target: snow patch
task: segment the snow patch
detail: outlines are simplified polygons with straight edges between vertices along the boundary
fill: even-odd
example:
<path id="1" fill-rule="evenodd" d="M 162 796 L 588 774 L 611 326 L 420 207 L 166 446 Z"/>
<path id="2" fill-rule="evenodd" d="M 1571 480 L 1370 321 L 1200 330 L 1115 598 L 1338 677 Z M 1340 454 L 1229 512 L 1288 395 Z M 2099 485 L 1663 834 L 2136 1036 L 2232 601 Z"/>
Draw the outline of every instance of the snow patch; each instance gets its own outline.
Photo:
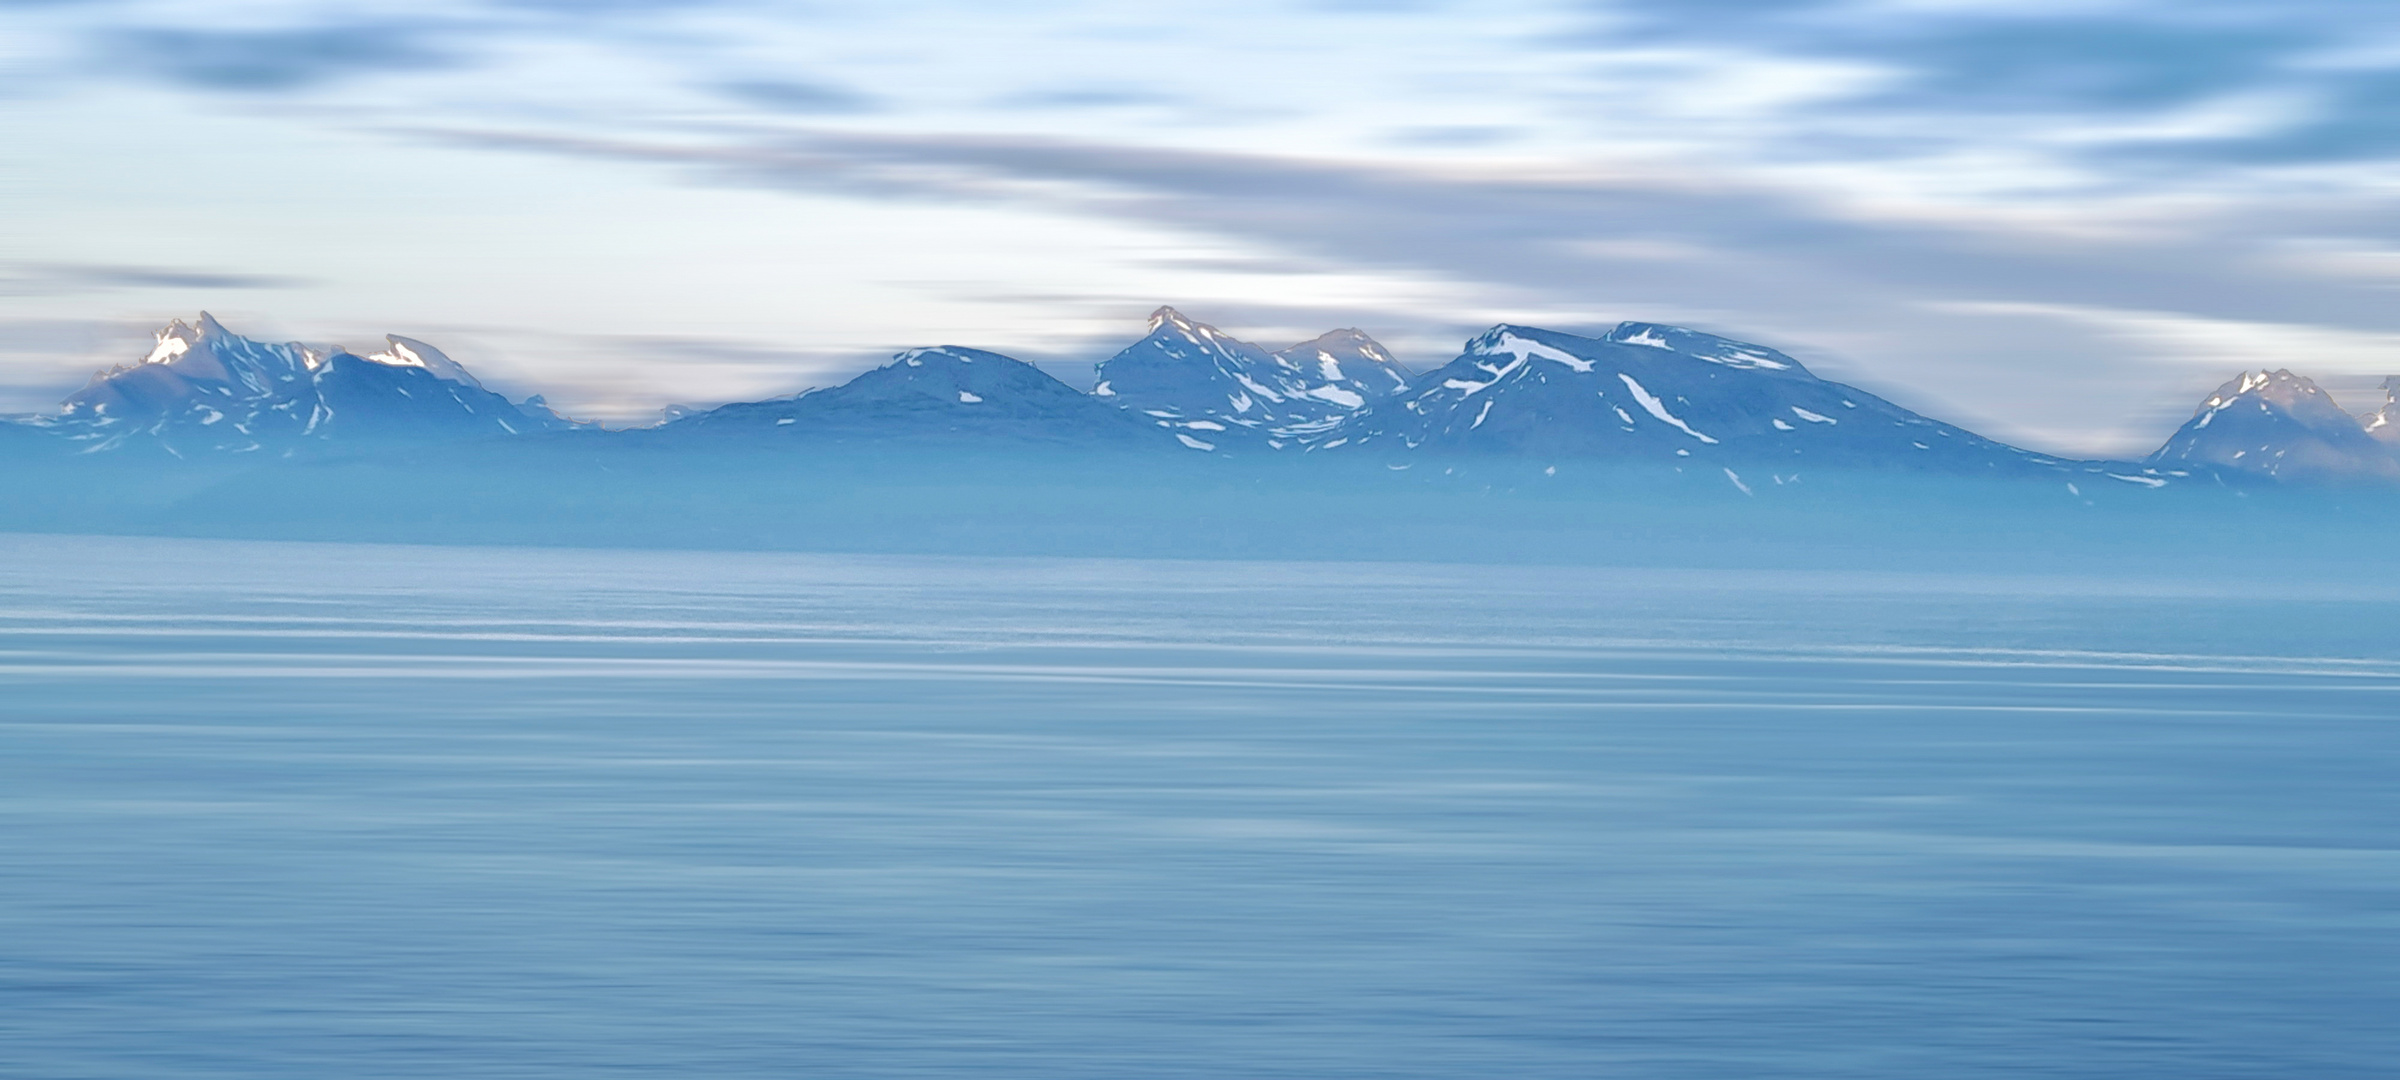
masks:
<path id="1" fill-rule="evenodd" d="M 961 390 L 957 392 L 958 401 L 962 403 L 981 403 L 984 399 L 981 397 L 965 390 Z"/>
<path id="2" fill-rule="evenodd" d="M 1321 386 L 1312 388 L 1307 391 L 1308 396 L 1326 400 L 1350 409 L 1356 409 L 1364 406 L 1364 397 L 1354 392 L 1334 386 Z"/>
<path id="3" fill-rule="evenodd" d="M 1789 365 L 1753 351 L 1738 348 L 1730 351 L 1728 355 L 1720 357 L 1702 357 L 1715 362 L 1737 368 L 1774 370 L 1787 370 Z"/>
<path id="4" fill-rule="evenodd" d="M 1564 364 L 1578 372 L 1587 373 L 1593 370 L 1594 362 L 1577 357 L 1553 347 L 1504 332 L 1497 343 L 1480 347 L 1478 351 L 1486 355 L 1497 353 L 1507 353 L 1516 356 L 1520 363 L 1531 357 L 1538 357 Z"/>
<path id="5" fill-rule="evenodd" d="M 1789 410 L 1801 419 L 1809 422 L 1830 425 L 1839 423 L 1835 419 L 1794 406 Z"/>
<path id="6" fill-rule="evenodd" d="M 1715 444 L 1719 441 L 1693 429 L 1682 420 L 1669 412 L 1661 400 L 1654 396 L 1629 374 L 1619 373 L 1619 377 L 1646 412 L 1706 444 Z"/>
<path id="7" fill-rule="evenodd" d="M 1211 451 L 1215 449 L 1214 444 L 1197 439 L 1181 433 L 1175 433 L 1175 438 L 1185 446 L 1196 450 Z"/>

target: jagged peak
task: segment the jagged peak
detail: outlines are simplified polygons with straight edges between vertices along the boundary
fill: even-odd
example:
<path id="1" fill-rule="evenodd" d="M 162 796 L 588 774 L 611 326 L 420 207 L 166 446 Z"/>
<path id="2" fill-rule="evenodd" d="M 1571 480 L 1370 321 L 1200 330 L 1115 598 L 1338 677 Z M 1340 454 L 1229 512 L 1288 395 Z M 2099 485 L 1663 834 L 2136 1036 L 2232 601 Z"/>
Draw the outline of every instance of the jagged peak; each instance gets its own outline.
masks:
<path id="1" fill-rule="evenodd" d="M 1162 305 L 1150 314 L 1147 321 L 1147 332 L 1156 334 L 1162 327 L 1169 326 L 1188 331 L 1197 329 L 1198 325 L 1173 307 Z"/>
<path id="2" fill-rule="evenodd" d="M 156 344 L 143 363 L 168 363 L 188 353 L 191 348 L 205 342 L 227 339 L 246 340 L 228 330 L 209 312 L 201 311 L 194 322 L 188 323 L 179 318 L 173 319 L 163 328 L 153 333 Z"/>
<path id="3" fill-rule="evenodd" d="M 1278 351 L 1274 356 L 1287 364 L 1305 368 L 1313 365 L 1321 376 L 1332 381 L 1354 381 L 1357 376 L 1343 372 L 1337 362 L 1346 357 L 1362 358 L 1398 389 L 1404 389 L 1413 373 L 1377 341 L 1360 329 L 1340 327 Z"/>
<path id="4" fill-rule="evenodd" d="M 437 377 L 479 389 L 485 389 L 478 379 L 439 349 L 423 342 L 402 336 L 386 334 L 386 351 L 363 357 L 368 361 L 398 367 L 414 367 L 422 369 Z M 319 365 L 312 358 L 311 369 Z"/>
<path id="5" fill-rule="evenodd" d="M 1226 334 L 1215 326 L 1192 319 L 1171 306 L 1163 306 L 1153 311 L 1148 320 L 1147 337 L 1170 335 L 1219 348 L 1251 348 L 1247 344 Z"/>
<path id="6" fill-rule="evenodd" d="M 187 353 L 192 345 L 197 343 L 203 336 L 202 332 L 177 319 L 154 333 L 155 346 L 142 362 L 146 364 L 158 364 L 169 363 Z"/>
<path id="7" fill-rule="evenodd" d="M 2329 395 L 2310 379 L 2286 369 L 2268 370 L 2263 368 L 2256 371 L 2244 370 L 2221 386 L 2201 403 L 2194 415 L 2223 407 L 2245 397 L 2256 398 L 2287 409 L 2306 401 L 2321 402 L 2327 406 L 2337 408 Z M 2387 394 L 2391 384 L 2387 379 Z"/>
<path id="8" fill-rule="evenodd" d="M 2392 443 L 2400 443 L 2400 376 L 2386 378 L 2381 384 L 2386 396 L 2383 406 L 2366 418 L 2365 429 L 2377 439 Z"/>
<path id="9" fill-rule="evenodd" d="M 2296 374 L 2287 368 L 2270 371 L 2263 368 L 2255 372 L 2243 371 L 2237 378 L 2241 392 L 2251 392 L 2256 390 L 2289 388 L 2298 393 L 2322 393 L 2321 389 L 2308 377 Z"/>

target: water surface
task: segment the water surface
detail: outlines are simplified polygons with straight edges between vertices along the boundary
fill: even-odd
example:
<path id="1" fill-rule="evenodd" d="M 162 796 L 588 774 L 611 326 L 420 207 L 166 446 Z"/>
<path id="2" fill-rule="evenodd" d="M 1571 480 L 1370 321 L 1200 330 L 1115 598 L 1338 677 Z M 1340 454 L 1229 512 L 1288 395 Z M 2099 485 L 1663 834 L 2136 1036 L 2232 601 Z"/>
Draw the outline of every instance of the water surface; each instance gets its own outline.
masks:
<path id="1" fill-rule="evenodd" d="M 476 549 L 0 536 L 0 1075 L 49 1078 L 720 1077 L 2373 1077 L 2400 1059 L 2400 793 L 2400 587 L 2092 570 L 2045 575 L 1700 572 L 1383 564 L 1087 561 Z"/>

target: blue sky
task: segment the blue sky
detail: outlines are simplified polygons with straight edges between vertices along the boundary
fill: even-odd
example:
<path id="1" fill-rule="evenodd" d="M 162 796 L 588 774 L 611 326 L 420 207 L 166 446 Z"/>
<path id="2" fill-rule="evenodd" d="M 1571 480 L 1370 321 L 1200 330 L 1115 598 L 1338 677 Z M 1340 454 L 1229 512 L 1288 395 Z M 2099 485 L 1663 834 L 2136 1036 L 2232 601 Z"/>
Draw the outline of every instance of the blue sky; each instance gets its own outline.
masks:
<path id="1" fill-rule="evenodd" d="M 2400 356 L 2400 6 L 2365 3 L 1760 2 L 1226 2 L 1146 13 L 1121 4 L 478 2 L 79 3 L 0 0 L 0 199 L 0 409 L 44 408 L 98 365 L 139 357 L 150 326 L 205 308 L 254 335 L 367 345 L 392 331 L 436 342 L 493 382 L 588 414 L 630 421 L 667 404 L 765 396 L 838 380 L 901 347 L 957 342 L 1031 358 L 1070 380 L 1132 337 L 1160 302 L 1272 345 L 1357 325 L 1422 370 L 1497 320 L 1585 330 L 1632 318 L 1682 323 L 1767 343 L 1902 403 L 2048 452 L 2137 453 L 2154 446 L 2207 390 L 2242 367 L 2289 367 L 2318 377 L 2355 409 Z"/>

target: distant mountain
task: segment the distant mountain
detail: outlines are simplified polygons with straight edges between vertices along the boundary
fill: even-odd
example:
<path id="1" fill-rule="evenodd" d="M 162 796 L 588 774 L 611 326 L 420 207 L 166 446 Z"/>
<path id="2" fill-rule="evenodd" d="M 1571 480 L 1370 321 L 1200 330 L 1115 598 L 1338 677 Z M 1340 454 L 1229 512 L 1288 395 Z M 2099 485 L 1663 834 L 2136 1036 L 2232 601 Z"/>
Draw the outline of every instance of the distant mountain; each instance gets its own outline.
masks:
<path id="1" fill-rule="evenodd" d="M 2400 377 L 2389 377 L 2380 385 L 2385 394 L 2385 402 L 2380 410 L 2367 416 L 2364 421 L 2364 428 L 2369 434 L 2387 445 L 2400 451 Z"/>
<path id="2" fill-rule="evenodd" d="M 155 348 L 140 362 L 103 371 L 66 400 L 60 414 L 36 418 L 31 425 L 88 452 L 154 448 L 178 456 L 217 453 L 289 454 L 315 446 L 441 441 L 514 435 L 573 426 L 533 400 L 523 407 L 485 389 L 465 369 L 431 346 L 398 336 L 387 337 L 388 351 L 362 357 L 335 347 L 263 343 L 234 334 L 204 312 L 194 325 L 177 320 L 156 334 Z"/>
<path id="3" fill-rule="evenodd" d="M 1354 408 L 1378 399 L 1405 393 L 1409 386 L 1409 372 L 1378 343 L 1359 329 L 1346 328 L 1330 331 L 1314 339 L 1290 346 L 1273 354 L 1284 370 L 1314 375 L 1301 381 L 1304 395 Z M 1362 399 L 1355 406 L 1342 394 L 1327 391 L 1343 390 Z"/>
<path id="4" fill-rule="evenodd" d="M 786 398 L 728 405 L 682 417 L 656 429 L 671 440 L 688 439 L 892 443 L 958 440 L 997 441 L 1022 444 L 1171 447 L 1167 432 L 1065 384 L 1029 364 L 1001 354 L 970 348 L 946 346 L 909 350 L 843 384 Z"/>
<path id="5" fill-rule="evenodd" d="M 1770 481 L 1811 466 L 1873 466 L 1983 473 L 2087 468 L 1999 443 L 1928 418 L 1851 387 L 1818 378 L 1796 360 L 1773 349 L 1670 326 L 1626 321 L 1601 339 L 1514 325 L 1497 326 L 1469 342 L 1463 356 L 1419 379 L 1414 392 L 1368 408 L 1318 449 L 1369 450 L 1398 458 L 1429 453 L 1521 457 L 1542 460 L 1597 459 L 1762 467 Z M 2164 482 L 2131 466 L 2116 469 L 2117 478 L 2146 485 Z"/>
<path id="6" fill-rule="evenodd" d="M 2309 380 L 2286 371 L 2247 373 L 2222 387 L 2145 463 L 2071 461 L 2014 448 L 1815 375 L 1794 358 L 1771 348 L 1673 326 L 1629 321 L 1596 338 L 1518 325 L 1493 326 L 1440 369 L 1414 377 L 1367 334 L 1341 329 L 1272 353 L 1162 306 L 1142 339 L 1098 365 L 1099 383 L 1089 395 L 1001 353 L 951 346 L 910 350 L 836 387 L 707 409 L 672 406 L 659 427 L 610 433 L 559 418 L 536 397 L 512 404 L 431 344 L 394 334 L 368 356 L 332 346 L 259 342 L 230 332 L 210 316 L 168 325 L 142 360 L 99 373 L 55 414 L 0 421 L 0 457 L 24 461 L 60 452 L 279 457 L 475 441 L 520 446 L 512 437 L 580 429 L 585 436 L 556 445 L 570 456 L 604 444 L 630 462 L 652 447 L 874 446 L 879 460 L 900 461 L 897 450 L 926 447 L 942 462 L 995 450 L 995 463 L 1022 462 L 1013 449 L 1090 450 L 1093 462 L 1134 462 L 1133 453 L 1193 459 L 1336 456 L 1404 471 L 1420 462 L 1477 458 L 1554 466 L 1571 461 L 1724 475 L 1744 491 L 1820 469 L 2061 478 L 2082 497 L 2091 477 L 2156 488 L 2195 474 L 2288 483 L 2351 481 L 2400 484 L 2400 377 L 2387 381 L 2380 411 L 2352 417 Z"/>
<path id="7" fill-rule="evenodd" d="M 1409 374 L 1379 345 L 1358 330 L 1338 330 L 1274 353 L 1187 318 L 1170 306 L 1152 313 L 1147 336 L 1100 364 L 1094 394 L 1177 433 L 1184 445 L 1207 451 L 1226 445 L 1261 443 L 1274 450 L 1322 439 L 1367 405 L 1407 391 Z"/>
<path id="8" fill-rule="evenodd" d="M 2400 412 L 2390 400 L 2399 380 L 2385 380 L 2386 406 L 2363 421 L 2345 411 L 2313 381 L 2286 370 L 2271 371 L 2245 372 L 2217 389 L 2149 460 L 2155 466 L 2209 469 L 2288 482 L 2309 483 L 2400 480 L 2400 430 Z"/>

